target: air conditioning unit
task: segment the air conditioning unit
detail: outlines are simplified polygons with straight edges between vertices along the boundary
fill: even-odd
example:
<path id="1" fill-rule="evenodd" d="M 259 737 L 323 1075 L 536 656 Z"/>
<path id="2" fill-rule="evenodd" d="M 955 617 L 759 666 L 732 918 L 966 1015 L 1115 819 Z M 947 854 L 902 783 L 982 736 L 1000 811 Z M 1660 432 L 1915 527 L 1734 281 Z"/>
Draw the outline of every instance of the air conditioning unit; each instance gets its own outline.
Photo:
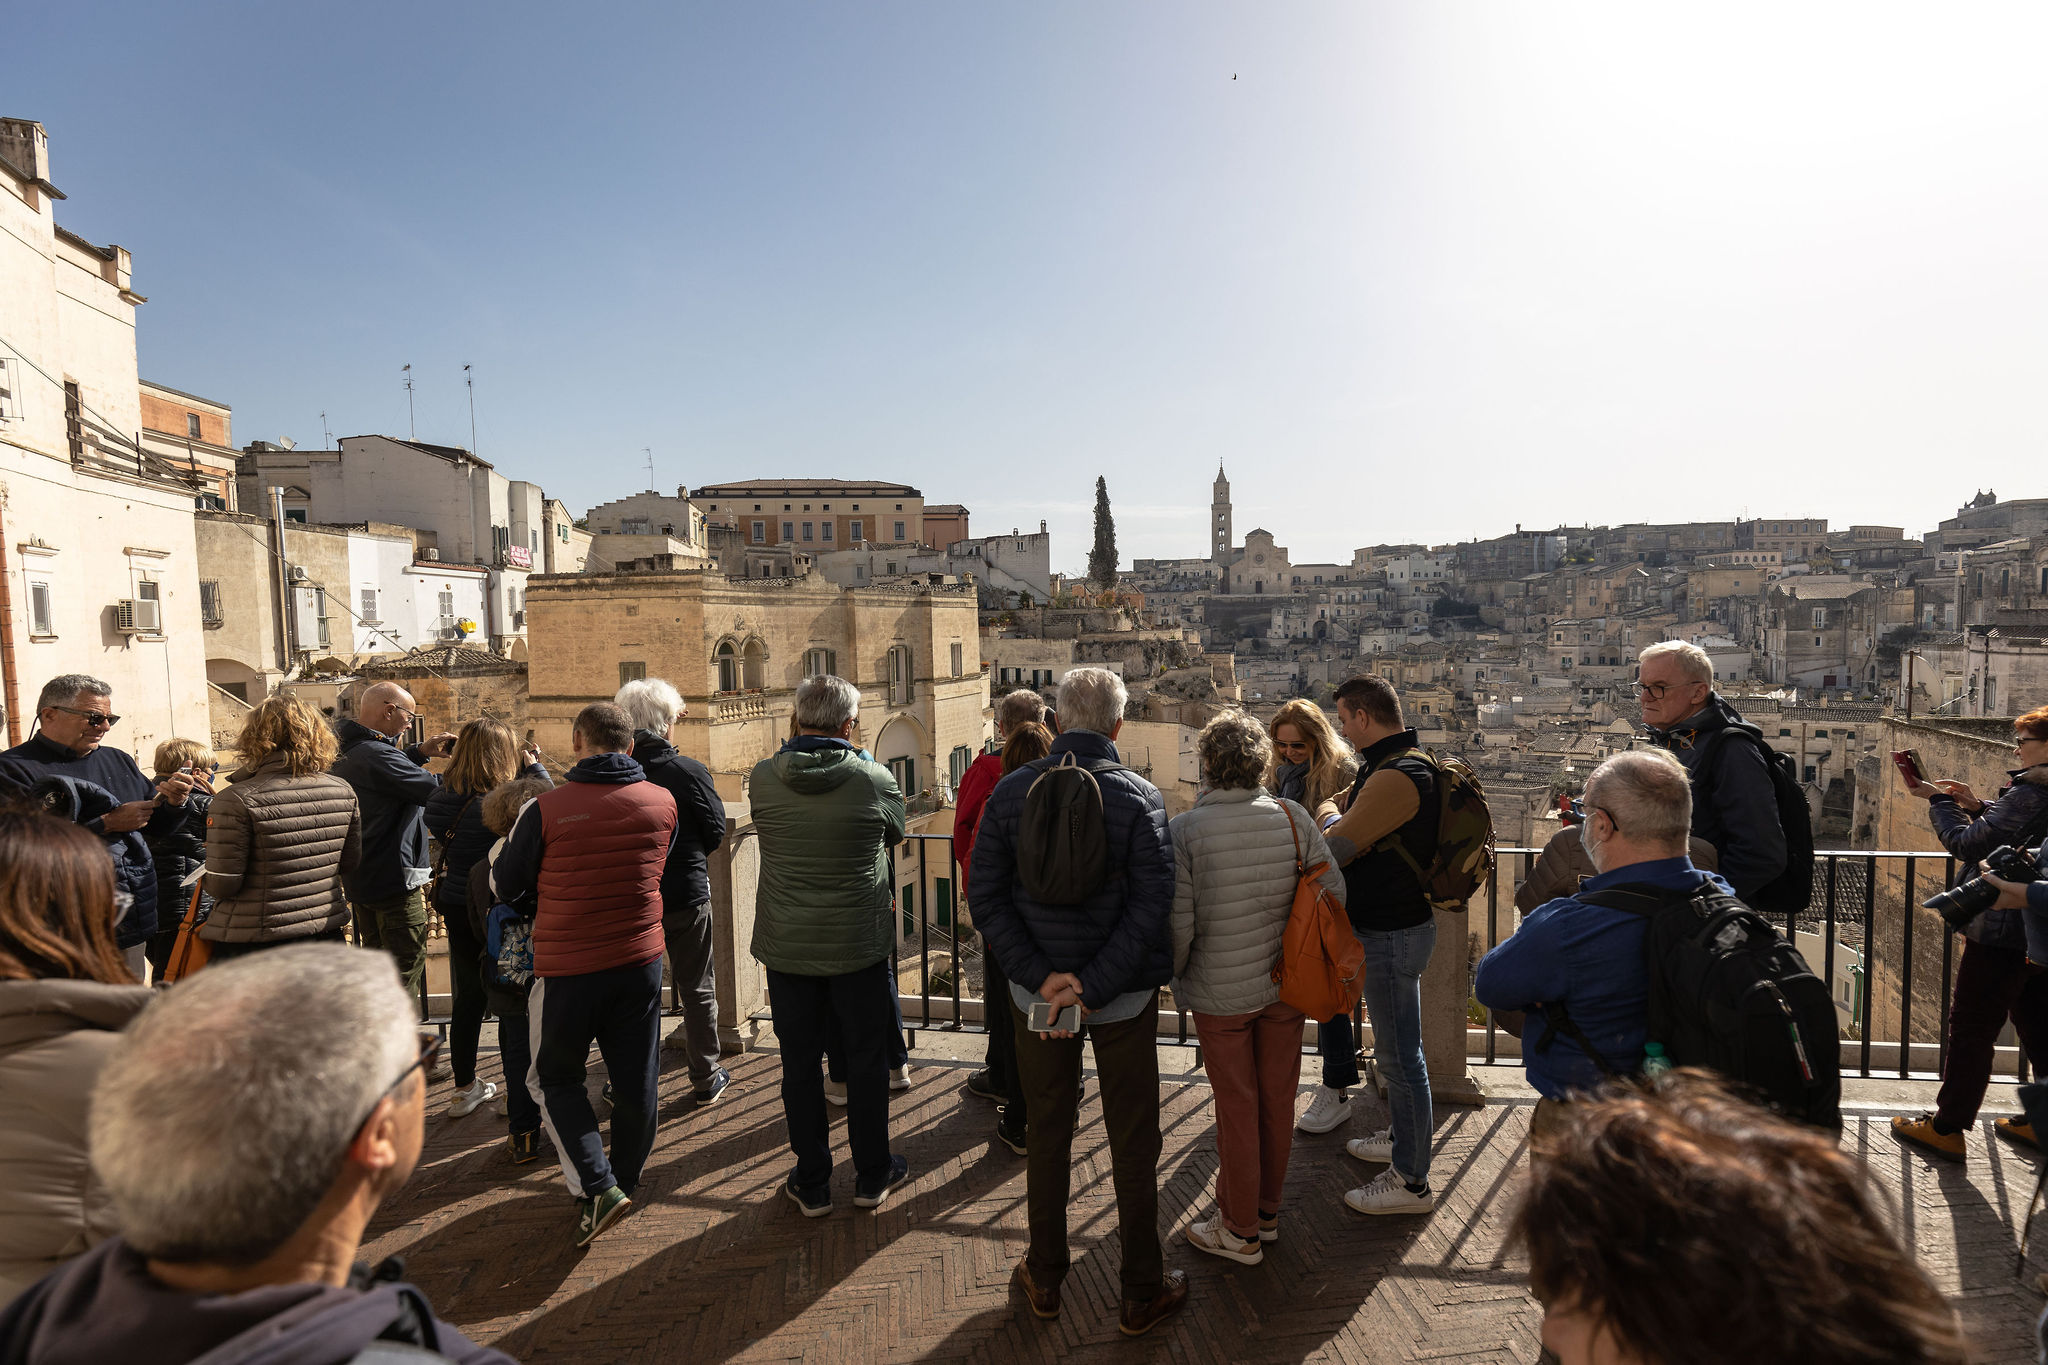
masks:
<path id="1" fill-rule="evenodd" d="M 438 562 L 440 558 L 440 554 L 438 548 L 428 548 L 422 553 L 426 562 Z"/>
<path id="2" fill-rule="evenodd" d="M 161 633 L 161 603 L 153 599 L 123 599 L 116 603 L 117 615 L 116 628 L 119 633 L 131 635 L 153 635 Z"/>
<path id="3" fill-rule="evenodd" d="M 308 580 L 307 570 L 301 566 L 292 566 L 289 575 L 291 582 L 295 584 L 304 583 Z"/>

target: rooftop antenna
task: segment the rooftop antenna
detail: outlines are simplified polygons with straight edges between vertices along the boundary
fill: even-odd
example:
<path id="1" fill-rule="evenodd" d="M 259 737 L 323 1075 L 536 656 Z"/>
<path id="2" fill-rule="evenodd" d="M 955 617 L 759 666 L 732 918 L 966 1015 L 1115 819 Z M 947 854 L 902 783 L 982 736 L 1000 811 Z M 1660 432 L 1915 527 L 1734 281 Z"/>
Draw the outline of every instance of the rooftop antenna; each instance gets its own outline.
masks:
<path id="1" fill-rule="evenodd" d="M 654 463 L 651 452 L 651 448 L 643 448 L 643 453 L 647 458 L 646 462 L 648 474 L 648 490 L 651 492 L 655 491 L 655 476 Z"/>
<path id="2" fill-rule="evenodd" d="M 473 456 L 476 452 L 477 443 L 473 380 L 471 372 L 471 365 L 465 363 L 463 370 L 465 377 L 465 385 L 468 390 L 472 435 L 472 443 L 470 449 Z"/>
<path id="3" fill-rule="evenodd" d="M 414 386 L 411 373 L 412 365 L 408 363 L 402 369 L 404 387 L 407 394 L 408 404 L 409 438 L 416 440 L 416 426 L 414 420 Z"/>
<path id="4" fill-rule="evenodd" d="M 328 425 L 328 415 L 324 410 L 320 415 L 323 426 L 323 449 L 333 449 L 333 441 Z"/>

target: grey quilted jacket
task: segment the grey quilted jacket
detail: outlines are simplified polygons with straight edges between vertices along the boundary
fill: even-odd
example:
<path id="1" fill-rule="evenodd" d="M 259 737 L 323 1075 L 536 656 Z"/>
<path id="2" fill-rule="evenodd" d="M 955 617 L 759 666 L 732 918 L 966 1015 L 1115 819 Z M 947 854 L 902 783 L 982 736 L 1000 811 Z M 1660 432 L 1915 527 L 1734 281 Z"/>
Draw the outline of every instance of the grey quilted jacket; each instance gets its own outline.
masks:
<path id="1" fill-rule="evenodd" d="M 1271 973 L 1278 958 L 1295 893 L 1297 835 L 1304 865 L 1325 864 L 1321 880 L 1340 905 L 1346 900 L 1345 884 L 1312 818 L 1296 803 L 1278 801 L 1262 788 L 1210 790 L 1202 794 L 1194 808 L 1174 818 L 1169 826 L 1176 861 L 1176 891 L 1171 917 L 1177 1003 L 1203 1014 L 1234 1015 L 1259 1011 L 1279 998 Z"/>
<path id="2" fill-rule="evenodd" d="M 206 940 L 239 943 L 299 939 L 346 926 L 350 913 L 340 880 L 360 861 L 362 830 L 357 794 L 347 781 L 328 773 L 290 776 L 282 754 L 273 754 L 233 774 L 232 784 L 214 797 L 208 817 L 205 883 L 216 904 L 199 935 Z"/>

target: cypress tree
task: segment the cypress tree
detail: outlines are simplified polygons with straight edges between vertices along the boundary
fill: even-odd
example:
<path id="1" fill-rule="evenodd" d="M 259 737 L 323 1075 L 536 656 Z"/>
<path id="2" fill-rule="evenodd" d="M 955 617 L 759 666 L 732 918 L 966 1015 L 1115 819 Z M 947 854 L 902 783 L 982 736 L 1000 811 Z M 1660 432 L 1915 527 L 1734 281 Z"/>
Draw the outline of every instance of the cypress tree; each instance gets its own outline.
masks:
<path id="1" fill-rule="evenodd" d="M 1094 514 L 1094 540 L 1087 564 L 1088 579 L 1098 590 L 1107 591 L 1115 586 L 1117 575 L 1118 554 L 1116 546 L 1114 522 L 1110 507 L 1105 478 L 1098 476 Z"/>

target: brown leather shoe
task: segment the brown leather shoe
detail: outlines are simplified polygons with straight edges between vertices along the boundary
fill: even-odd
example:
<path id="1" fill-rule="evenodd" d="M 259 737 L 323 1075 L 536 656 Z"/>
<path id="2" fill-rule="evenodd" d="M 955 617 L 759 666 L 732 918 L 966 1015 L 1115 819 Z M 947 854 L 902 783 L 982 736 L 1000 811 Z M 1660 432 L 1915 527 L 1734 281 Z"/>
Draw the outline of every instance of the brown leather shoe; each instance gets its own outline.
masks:
<path id="1" fill-rule="evenodd" d="M 1033 1312 L 1039 1319 L 1051 1319 L 1057 1317 L 1061 1308 L 1061 1294 L 1059 1288 L 1041 1289 L 1033 1280 L 1025 1262 L 1020 1261 L 1013 1271 L 1012 1284 L 1022 1292 Z"/>
<path id="2" fill-rule="evenodd" d="M 1119 1328 L 1124 1335 L 1135 1337 L 1146 1333 L 1184 1306 L 1188 1292 L 1186 1272 L 1176 1269 L 1164 1273 L 1159 1292 L 1148 1301 L 1123 1300 Z"/>

